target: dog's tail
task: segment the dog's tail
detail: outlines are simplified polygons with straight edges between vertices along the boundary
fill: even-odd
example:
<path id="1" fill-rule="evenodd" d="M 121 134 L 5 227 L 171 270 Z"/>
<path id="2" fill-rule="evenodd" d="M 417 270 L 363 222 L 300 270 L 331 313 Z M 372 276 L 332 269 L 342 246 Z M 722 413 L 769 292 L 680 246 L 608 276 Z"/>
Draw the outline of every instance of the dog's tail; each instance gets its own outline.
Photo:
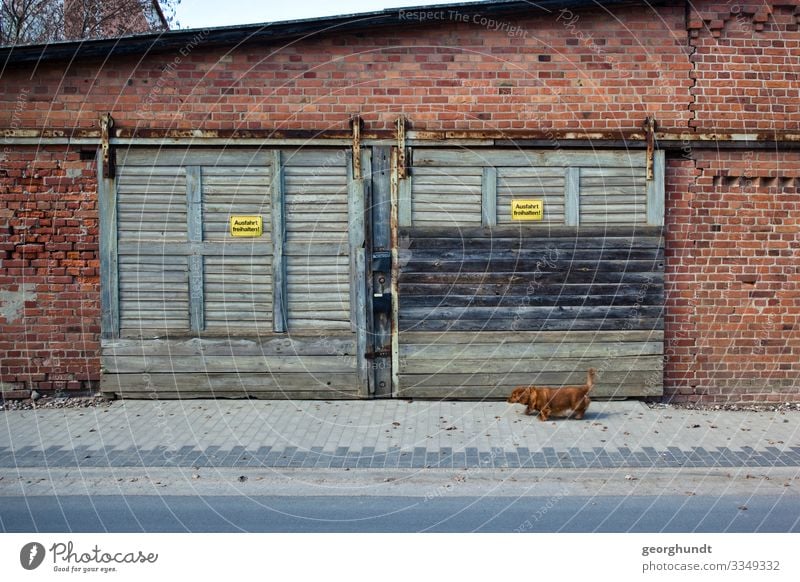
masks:
<path id="1" fill-rule="evenodd" d="M 592 391 L 597 374 L 597 370 L 594 368 L 590 368 L 587 372 L 586 390 L 586 394 Z"/>

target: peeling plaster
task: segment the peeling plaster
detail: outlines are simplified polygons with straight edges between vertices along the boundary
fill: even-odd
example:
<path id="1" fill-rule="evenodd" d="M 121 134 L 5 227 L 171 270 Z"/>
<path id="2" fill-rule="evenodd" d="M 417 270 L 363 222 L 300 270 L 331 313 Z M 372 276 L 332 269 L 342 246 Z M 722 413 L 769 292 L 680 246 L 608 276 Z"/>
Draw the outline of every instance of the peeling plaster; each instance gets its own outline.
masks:
<path id="1" fill-rule="evenodd" d="M 8 324 L 18 320 L 23 316 L 25 303 L 27 301 L 36 301 L 35 285 L 23 284 L 18 286 L 18 289 L 14 291 L 0 289 L 0 318 L 4 318 Z"/>

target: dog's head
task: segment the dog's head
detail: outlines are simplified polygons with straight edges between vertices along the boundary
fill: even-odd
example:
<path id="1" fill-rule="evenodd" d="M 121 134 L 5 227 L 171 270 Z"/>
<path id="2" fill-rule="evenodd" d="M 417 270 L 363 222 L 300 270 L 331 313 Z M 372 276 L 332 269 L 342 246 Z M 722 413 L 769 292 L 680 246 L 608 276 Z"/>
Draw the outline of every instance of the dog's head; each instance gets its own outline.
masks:
<path id="1" fill-rule="evenodd" d="M 516 387 L 512 392 L 507 401 L 509 403 L 518 403 L 527 405 L 529 403 L 531 392 L 531 387 Z"/>

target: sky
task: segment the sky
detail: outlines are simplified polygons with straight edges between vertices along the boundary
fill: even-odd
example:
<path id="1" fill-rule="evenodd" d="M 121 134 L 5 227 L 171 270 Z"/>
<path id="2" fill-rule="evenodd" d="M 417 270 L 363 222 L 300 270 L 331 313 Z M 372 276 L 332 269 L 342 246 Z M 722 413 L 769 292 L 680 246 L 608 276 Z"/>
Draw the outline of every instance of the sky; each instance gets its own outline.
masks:
<path id="1" fill-rule="evenodd" d="M 177 10 L 177 18 L 180 28 L 199 28 L 311 18 L 326 16 L 376 11 L 389 8 L 461 3 L 465 0 L 430 0 L 426 1 L 412 0 L 182 0 Z"/>

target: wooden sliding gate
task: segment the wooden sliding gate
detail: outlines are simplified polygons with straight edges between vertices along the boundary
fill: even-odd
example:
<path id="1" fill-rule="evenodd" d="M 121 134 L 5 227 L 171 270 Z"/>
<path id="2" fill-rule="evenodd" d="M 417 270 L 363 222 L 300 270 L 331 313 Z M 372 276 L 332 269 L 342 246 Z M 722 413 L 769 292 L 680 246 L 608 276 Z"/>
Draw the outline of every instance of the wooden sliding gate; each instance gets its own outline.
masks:
<path id="1" fill-rule="evenodd" d="M 513 385 L 525 384 L 555 385 L 584 382 L 589 366 L 601 371 L 595 395 L 609 397 L 661 395 L 663 386 L 664 243 L 663 234 L 663 153 L 657 152 L 651 180 L 647 179 L 645 152 L 533 151 L 471 151 L 416 149 L 410 176 L 398 187 L 399 249 L 398 337 L 395 362 L 398 397 L 467 398 L 506 397 Z"/>
<path id="2" fill-rule="evenodd" d="M 407 173 L 399 174 L 397 149 L 378 146 L 361 150 L 359 167 L 355 169 L 350 149 L 132 149 L 118 152 L 115 177 L 100 177 L 101 261 L 103 298 L 102 391 L 128 397 L 366 398 L 371 397 L 500 398 L 515 384 L 582 382 L 588 366 L 601 370 L 597 395 L 615 397 L 661 394 L 663 358 L 663 156 L 657 152 L 649 179 L 644 152 L 409 149 Z"/>
<path id="3" fill-rule="evenodd" d="M 348 150 L 195 150 L 135 149 L 119 153 L 115 180 L 102 179 L 101 202 L 104 244 L 103 391 L 131 397 L 173 398 L 178 397 L 351 398 L 367 396 L 363 365 L 359 367 L 359 332 L 366 328 L 355 305 L 364 303 L 363 276 L 351 276 L 363 266 L 364 210 L 363 188 L 352 179 Z"/>

